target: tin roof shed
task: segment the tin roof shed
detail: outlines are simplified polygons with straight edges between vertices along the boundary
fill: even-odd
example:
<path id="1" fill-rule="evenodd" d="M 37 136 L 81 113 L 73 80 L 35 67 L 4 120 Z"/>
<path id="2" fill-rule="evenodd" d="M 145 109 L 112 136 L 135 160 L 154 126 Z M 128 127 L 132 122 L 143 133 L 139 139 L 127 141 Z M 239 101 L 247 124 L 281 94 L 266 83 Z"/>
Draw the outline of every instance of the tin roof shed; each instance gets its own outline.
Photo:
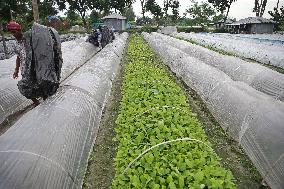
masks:
<path id="1" fill-rule="evenodd" d="M 275 24 L 276 22 L 272 20 L 261 17 L 247 17 L 249 18 L 242 19 L 238 21 L 234 22 L 230 24 L 227 25 L 238 25 L 251 24 L 255 24 L 268 23 Z"/>
<path id="2" fill-rule="evenodd" d="M 226 25 L 228 26 L 232 29 L 233 33 L 251 33 L 249 34 L 258 33 L 273 33 L 275 23 L 276 23 L 275 21 L 261 17 L 247 17 L 249 18 L 242 19 L 236 22 L 231 23 Z"/>
<path id="3" fill-rule="evenodd" d="M 126 20 L 126 17 L 122 16 L 118 14 L 113 14 L 106 16 L 102 18 L 102 20 L 109 19 L 113 19 Z"/>
<path id="4" fill-rule="evenodd" d="M 110 28 L 115 28 L 113 29 L 117 31 L 121 30 L 125 30 L 126 28 L 127 23 L 126 21 L 126 17 L 122 16 L 118 14 L 113 14 L 106 16 L 101 19 L 104 21 L 104 25 L 108 26 Z"/>

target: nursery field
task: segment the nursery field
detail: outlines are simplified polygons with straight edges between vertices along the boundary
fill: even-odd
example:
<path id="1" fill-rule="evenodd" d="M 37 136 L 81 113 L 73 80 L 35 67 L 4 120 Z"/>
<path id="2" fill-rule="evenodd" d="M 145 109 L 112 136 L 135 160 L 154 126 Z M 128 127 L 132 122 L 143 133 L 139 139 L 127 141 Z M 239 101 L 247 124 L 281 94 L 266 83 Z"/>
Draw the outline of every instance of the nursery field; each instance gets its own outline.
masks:
<path id="1" fill-rule="evenodd" d="M 35 107 L 31 106 L 31 101 L 23 97 L 17 87 L 17 80 L 10 79 L 16 56 L 0 61 L 0 188 L 48 189 L 52 188 L 117 189 L 133 188 L 170 189 L 180 188 L 201 189 L 213 188 L 268 189 L 280 189 L 284 187 L 284 74 L 276 69 L 283 70 L 283 37 L 266 35 L 196 34 L 174 33 L 170 36 L 154 32 L 152 33 L 132 34 L 124 33 L 117 35 L 114 41 L 103 48 L 98 48 L 80 38 L 62 43 L 62 54 L 64 61 L 61 74 L 60 86 L 56 94 L 48 98 Z"/>

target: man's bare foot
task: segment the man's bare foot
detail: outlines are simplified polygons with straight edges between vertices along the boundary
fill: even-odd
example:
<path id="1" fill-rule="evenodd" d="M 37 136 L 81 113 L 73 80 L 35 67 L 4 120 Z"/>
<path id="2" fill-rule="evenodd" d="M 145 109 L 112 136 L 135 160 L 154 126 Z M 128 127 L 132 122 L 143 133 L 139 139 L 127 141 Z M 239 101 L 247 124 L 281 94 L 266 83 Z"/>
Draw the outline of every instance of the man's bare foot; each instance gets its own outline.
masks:
<path id="1" fill-rule="evenodd" d="M 35 98 L 30 99 L 33 101 L 33 106 L 35 107 L 39 105 L 40 104 L 39 100 L 38 100 Z"/>

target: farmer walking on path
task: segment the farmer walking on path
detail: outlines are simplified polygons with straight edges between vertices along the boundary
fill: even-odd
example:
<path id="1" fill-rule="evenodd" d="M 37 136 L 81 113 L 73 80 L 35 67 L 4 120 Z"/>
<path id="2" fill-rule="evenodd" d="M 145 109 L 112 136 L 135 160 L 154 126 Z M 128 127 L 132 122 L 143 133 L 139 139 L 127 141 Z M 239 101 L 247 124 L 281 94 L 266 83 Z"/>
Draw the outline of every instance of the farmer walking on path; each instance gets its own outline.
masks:
<path id="1" fill-rule="evenodd" d="M 41 25 L 34 22 L 32 29 L 22 34 L 22 26 L 14 21 L 12 21 L 7 24 L 7 28 L 10 33 L 16 38 L 17 43 L 15 47 L 15 51 L 17 55 L 16 63 L 16 67 L 13 76 L 14 80 L 18 78 L 19 70 L 21 71 L 22 79 L 18 82 L 18 86 L 20 93 L 27 98 L 32 100 L 36 107 L 39 103 L 39 98 L 43 98 L 44 101 L 48 96 L 53 95 L 57 90 L 59 86 L 60 76 L 63 59 L 62 61 L 62 57 L 61 46 L 60 38 L 56 30 Z"/>

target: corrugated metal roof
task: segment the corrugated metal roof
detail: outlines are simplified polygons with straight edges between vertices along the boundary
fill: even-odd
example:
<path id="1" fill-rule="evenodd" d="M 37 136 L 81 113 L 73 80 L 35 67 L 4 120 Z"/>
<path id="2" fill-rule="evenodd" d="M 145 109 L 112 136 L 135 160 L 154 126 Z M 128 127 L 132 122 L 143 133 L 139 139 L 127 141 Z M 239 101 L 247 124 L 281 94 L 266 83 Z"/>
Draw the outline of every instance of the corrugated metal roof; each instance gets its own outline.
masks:
<path id="1" fill-rule="evenodd" d="M 227 24 L 230 25 L 237 25 L 250 24 L 254 24 L 269 23 L 276 23 L 275 21 L 271 20 L 261 17 L 247 17 L 249 18 L 242 19 L 236 22 L 231 23 L 233 24 Z"/>
<path id="2" fill-rule="evenodd" d="M 124 17 L 118 14 L 113 14 L 106 16 L 101 19 L 120 19 L 123 20 L 127 18 L 125 17 Z"/>

